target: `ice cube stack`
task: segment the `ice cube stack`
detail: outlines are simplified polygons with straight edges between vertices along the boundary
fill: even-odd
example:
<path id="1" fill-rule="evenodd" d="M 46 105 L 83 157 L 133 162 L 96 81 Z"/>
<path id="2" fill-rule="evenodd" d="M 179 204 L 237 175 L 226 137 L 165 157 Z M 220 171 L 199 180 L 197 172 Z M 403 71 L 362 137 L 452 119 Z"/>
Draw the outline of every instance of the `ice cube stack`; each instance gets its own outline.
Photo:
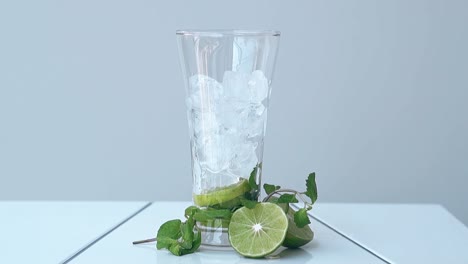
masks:
<path id="1" fill-rule="evenodd" d="M 192 154 L 194 161 L 194 173 L 200 173 L 202 177 L 208 177 L 212 174 L 247 178 L 258 162 L 259 158 L 258 153 L 262 153 L 263 143 L 263 139 L 266 122 L 268 101 L 270 90 L 269 81 L 261 70 L 249 73 L 229 71 L 225 72 L 221 83 L 214 79 L 204 75 L 197 74 L 189 77 L 189 95 L 186 101 L 188 112 L 190 130 L 192 134 Z"/>

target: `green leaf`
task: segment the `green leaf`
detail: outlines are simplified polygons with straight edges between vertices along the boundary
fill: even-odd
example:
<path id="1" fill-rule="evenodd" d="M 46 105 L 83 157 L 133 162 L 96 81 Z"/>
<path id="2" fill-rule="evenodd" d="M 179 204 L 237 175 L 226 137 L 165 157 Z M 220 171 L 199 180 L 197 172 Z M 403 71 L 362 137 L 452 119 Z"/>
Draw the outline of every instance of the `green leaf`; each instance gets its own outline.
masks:
<path id="1" fill-rule="evenodd" d="M 194 206 L 190 206 L 185 209 L 185 214 L 184 214 L 186 218 L 192 217 L 194 214 L 200 210 L 198 207 Z"/>
<path id="2" fill-rule="evenodd" d="M 171 253 L 177 256 L 181 256 L 182 254 L 182 247 L 177 243 L 175 243 L 171 245 L 170 246 L 168 249 Z"/>
<path id="3" fill-rule="evenodd" d="M 200 247 L 201 243 L 201 231 L 196 228 L 196 232 L 195 230 L 194 235 L 193 243 L 191 251 L 192 249 L 192 251 L 188 253 L 192 253 L 194 252 Z"/>
<path id="4" fill-rule="evenodd" d="M 315 176 L 315 172 L 311 173 L 310 173 L 306 181 L 306 190 L 305 195 L 306 195 L 311 199 L 312 205 L 317 200 L 318 196 L 317 188 L 316 183 Z"/>
<path id="5" fill-rule="evenodd" d="M 172 245 L 172 241 L 174 240 L 178 240 L 181 236 L 180 227 L 181 229 L 181 220 L 177 219 L 173 220 L 171 220 L 166 222 L 162 225 L 160 227 L 158 231 L 156 239 L 157 239 L 157 248 L 159 249 L 164 248 L 168 248 Z"/>
<path id="6" fill-rule="evenodd" d="M 258 192 L 259 188 L 259 187 L 256 181 L 257 172 L 259 167 L 259 165 L 255 166 L 257 167 L 254 167 L 250 175 L 249 180 L 249 185 L 251 189 L 251 192 Z"/>
<path id="7" fill-rule="evenodd" d="M 157 239 L 157 246 L 156 244 L 157 249 L 160 249 L 165 248 L 169 249 L 169 247 L 175 243 L 176 244 L 179 242 L 177 241 L 179 240 L 166 237 L 161 237 Z"/>
<path id="8" fill-rule="evenodd" d="M 262 163 L 258 163 L 253 169 L 251 173 L 248 181 L 249 183 L 250 191 L 246 193 L 245 194 L 245 198 L 250 199 L 248 200 L 258 201 L 258 197 L 260 193 L 260 188 L 258 184 L 257 183 L 257 178 L 258 170 L 262 168 Z"/>
<path id="9" fill-rule="evenodd" d="M 280 189 L 281 187 L 279 186 L 267 184 L 265 183 L 263 186 L 266 193 L 268 195 L 274 192 L 275 191 Z"/>
<path id="10" fill-rule="evenodd" d="M 176 239 L 176 238 L 180 237 L 179 233 L 180 229 L 181 221 L 182 220 L 176 219 L 165 222 L 163 225 L 161 225 L 158 231 L 157 238 L 163 237 L 167 237 Z"/>
<path id="11" fill-rule="evenodd" d="M 201 230 L 200 232 L 197 228 L 195 233 L 194 231 L 194 236 L 193 240 L 192 247 L 189 249 L 182 248 L 181 251 L 181 255 L 189 254 L 193 253 L 200 247 L 201 243 Z"/>
<path id="12" fill-rule="evenodd" d="M 294 214 L 294 221 L 297 226 L 297 227 L 301 228 L 311 223 L 307 213 L 307 211 L 305 208 L 301 208 L 296 212 Z"/>
<path id="13" fill-rule="evenodd" d="M 230 210 L 228 209 L 211 209 L 209 210 L 200 210 L 194 214 L 193 218 L 197 221 L 204 222 L 209 221 L 207 220 L 222 219 L 230 219 L 232 214 Z"/>
<path id="14" fill-rule="evenodd" d="M 194 216 L 190 215 L 195 213 L 201 209 L 196 210 L 190 206 L 186 211 L 186 214 L 190 216 L 188 218 L 184 223 L 179 220 L 172 220 L 167 222 L 162 225 L 158 231 L 157 240 L 157 248 L 160 249 L 164 248 L 168 249 L 171 253 L 177 256 L 181 256 L 185 254 L 189 254 L 194 252 L 200 247 L 201 243 L 201 233 L 199 229 L 195 227 L 195 223 Z"/>
<path id="15" fill-rule="evenodd" d="M 182 247 L 185 249 L 191 249 L 194 236 L 193 228 L 194 226 L 193 222 L 193 218 L 189 218 L 186 222 L 181 225 L 181 233 L 182 235 L 180 243 L 181 247 Z"/>
<path id="16" fill-rule="evenodd" d="M 241 198 L 241 200 L 240 200 L 242 205 L 250 209 L 252 209 L 260 202 L 256 201 L 243 198 Z"/>
<path id="17" fill-rule="evenodd" d="M 293 194 L 282 194 L 278 199 L 277 203 L 297 203 L 298 201 L 295 195 Z"/>

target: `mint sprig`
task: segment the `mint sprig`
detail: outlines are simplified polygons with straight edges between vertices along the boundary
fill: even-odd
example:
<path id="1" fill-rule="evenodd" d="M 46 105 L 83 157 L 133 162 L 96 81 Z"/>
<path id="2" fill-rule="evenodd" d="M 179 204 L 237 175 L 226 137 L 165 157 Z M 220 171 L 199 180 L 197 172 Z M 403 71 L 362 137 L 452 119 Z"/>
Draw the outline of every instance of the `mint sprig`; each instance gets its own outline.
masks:
<path id="1" fill-rule="evenodd" d="M 136 244 L 157 240 L 156 249 L 167 249 L 173 254 L 177 256 L 193 253 L 201 246 L 201 231 L 197 228 L 197 223 L 204 223 L 216 220 L 230 220 L 232 213 L 241 207 L 237 206 L 230 209 L 220 208 L 208 208 L 202 209 L 195 206 L 190 206 L 185 209 L 185 223 L 178 219 L 170 220 L 161 225 L 157 234 L 156 239 L 151 239 L 133 242 Z M 301 228 L 311 223 L 307 212 L 312 209 L 312 205 L 316 202 L 318 196 L 315 178 L 315 173 L 310 173 L 306 181 L 306 191 L 301 192 L 291 189 L 284 189 L 276 185 L 264 184 L 263 187 L 267 195 L 262 202 L 269 202 L 286 205 L 289 209 L 289 203 L 298 203 L 299 199 L 305 206 L 294 213 L 294 223 L 297 227 Z M 260 192 L 260 188 L 256 180 L 261 168 L 261 162 L 252 171 L 248 180 L 251 191 L 245 193 L 244 197 L 240 197 L 240 204 L 252 210 L 258 203 L 258 197 Z"/>
<path id="2" fill-rule="evenodd" d="M 187 254 L 193 253 L 200 247 L 201 243 L 201 231 L 196 228 L 195 223 L 194 217 L 199 209 L 193 206 L 191 206 L 185 210 L 185 215 L 187 219 L 184 223 L 180 219 L 171 220 L 163 224 L 159 229 L 156 237 L 157 243 L 156 245 L 157 249 L 167 249 L 173 254 L 177 256 L 181 256 Z"/>
<path id="3" fill-rule="evenodd" d="M 262 201 L 264 202 L 268 201 L 276 203 L 287 203 L 289 208 L 289 203 L 297 203 L 300 201 L 295 197 L 297 197 L 304 203 L 304 207 L 294 213 L 294 223 L 300 228 L 301 228 L 311 223 L 307 211 L 312 210 L 312 206 L 318 198 L 318 195 L 315 177 L 315 172 L 309 174 L 306 180 L 306 191 L 302 192 L 290 189 L 283 189 L 279 186 L 272 185 L 268 184 L 264 184 L 265 192 L 269 195 Z M 274 195 L 280 195 L 278 199 L 270 199 Z M 304 196 L 304 195 L 310 198 L 310 203 Z"/>

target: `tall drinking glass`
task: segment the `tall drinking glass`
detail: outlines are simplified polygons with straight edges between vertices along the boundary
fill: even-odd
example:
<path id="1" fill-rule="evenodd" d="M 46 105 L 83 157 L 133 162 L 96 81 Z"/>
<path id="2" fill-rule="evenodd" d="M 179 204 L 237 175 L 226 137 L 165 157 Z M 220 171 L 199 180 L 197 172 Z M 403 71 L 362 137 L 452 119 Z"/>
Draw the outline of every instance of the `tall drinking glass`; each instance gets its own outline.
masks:
<path id="1" fill-rule="evenodd" d="M 234 210 L 241 205 L 241 198 L 258 199 L 258 193 L 252 190 L 249 179 L 254 180 L 259 186 L 261 180 L 264 139 L 273 73 L 280 35 L 279 31 L 225 30 L 178 30 L 176 33 L 181 64 L 186 90 L 186 101 L 191 150 L 193 189 L 193 203 L 201 208 L 229 209 Z M 217 219 L 200 223 L 198 227 L 202 230 L 202 242 L 206 245 L 229 246 L 227 231 L 229 220 Z"/>

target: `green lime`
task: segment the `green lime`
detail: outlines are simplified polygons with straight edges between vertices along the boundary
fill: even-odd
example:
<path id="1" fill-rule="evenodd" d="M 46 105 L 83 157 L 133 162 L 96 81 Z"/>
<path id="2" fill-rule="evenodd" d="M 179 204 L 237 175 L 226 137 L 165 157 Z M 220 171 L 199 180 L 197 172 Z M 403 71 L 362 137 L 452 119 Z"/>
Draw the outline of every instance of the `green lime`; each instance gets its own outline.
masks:
<path id="1" fill-rule="evenodd" d="M 308 243 L 313 240 L 314 234 L 309 225 L 303 226 L 305 227 L 300 228 L 295 224 L 294 219 L 294 215 L 295 211 L 289 207 L 287 212 L 288 224 L 288 228 L 287 232 L 286 237 L 282 245 L 289 248 L 298 248 Z"/>
<path id="2" fill-rule="evenodd" d="M 298 248 L 308 243 L 313 240 L 314 234 L 309 225 L 300 228 L 295 224 L 294 219 L 294 215 L 295 211 L 286 203 L 281 203 L 277 205 L 279 205 L 283 210 L 286 214 L 288 219 L 288 228 L 286 236 L 284 241 L 282 245 L 289 248 Z M 278 198 L 273 196 L 268 200 L 274 202 L 278 200 Z"/>
<path id="3" fill-rule="evenodd" d="M 284 241 L 288 227 L 288 219 L 282 208 L 275 204 L 271 203 L 259 203 L 252 209 L 245 207 L 238 209 L 232 216 L 228 231 L 231 245 L 238 253 L 244 256 L 257 258 L 265 256 L 276 250 Z"/>
<path id="4" fill-rule="evenodd" d="M 247 179 L 241 178 L 240 177 L 240 181 L 234 184 L 214 189 L 201 194 L 194 194 L 193 197 L 194 203 L 200 207 L 213 206 L 217 205 L 217 207 L 222 208 L 231 208 L 240 205 L 240 201 L 239 197 L 243 196 L 246 192 L 250 191 L 250 187 Z"/>

